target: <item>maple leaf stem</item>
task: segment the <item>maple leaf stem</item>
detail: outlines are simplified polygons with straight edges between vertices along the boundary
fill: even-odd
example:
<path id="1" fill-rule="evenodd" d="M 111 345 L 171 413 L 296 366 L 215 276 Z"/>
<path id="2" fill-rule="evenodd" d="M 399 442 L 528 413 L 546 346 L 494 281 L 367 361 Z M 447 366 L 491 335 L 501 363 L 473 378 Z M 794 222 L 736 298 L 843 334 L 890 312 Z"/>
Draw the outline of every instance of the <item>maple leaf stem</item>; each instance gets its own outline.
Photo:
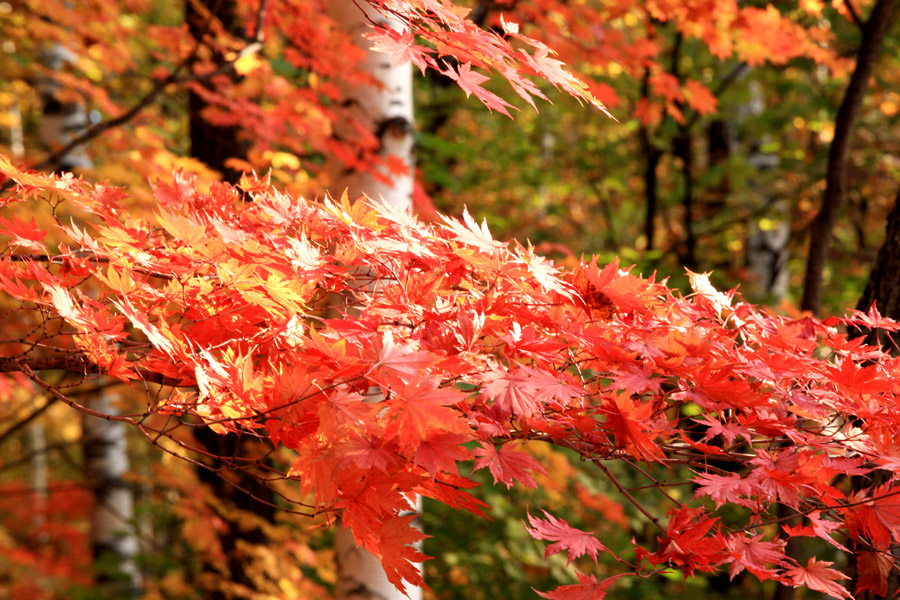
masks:
<path id="1" fill-rule="evenodd" d="M 91 362 L 84 353 L 59 351 L 56 355 L 37 357 L 0 357 L 0 373 L 9 372 L 23 372 L 42 386 L 54 390 L 53 386 L 36 377 L 35 371 L 59 370 L 86 375 L 102 375 L 106 373 L 99 366 Z M 158 373 L 144 369 L 135 364 L 135 368 L 141 381 L 174 387 L 192 387 L 194 383 L 168 377 Z"/>
<path id="2" fill-rule="evenodd" d="M 67 255 L 59 255 L 53 256 L 45 254 L 12 254 L 5 256 L 10 260 L 16 262 L 26 262 L 30 261 L 47 263 L 55 265 L 64 265 Z M 76 249 L 68 254 L 76 255 L 76 258 L 83 259 L 92 264 L 108 264 L 113 261 L 109 258 L 95 255 L 83 249 Z M 176 279 L 176 277 L 172 275 L 135 266 L 132 270 L 133 272 L 169 281 Z M 81 256 L 77 256 L 80 251 L 86 253 Z"/>
<path id="3" fill-rule="evenodd" d="M 145 416 L 144 414 L 138 415 L 112 415 L 91 409 L 79 403 L 63 394 L 55 387 L 43 381 L 27 364 L 23 364 L 20 370 L 26 374 L 33 382 L 59 400 L 82 413 L 104 420 L 122 422 L 131 425 L 139 425 L 135 417 L 141 417 Z"/>
<path id="4" fill-rule="evenodd" d="M 668 499 L 680 508 L 683 508 L 683 504 L 670 495 L 664 488 L 664 484 L 655 478 L 638 464 L 624 457 L 623 461 L 634 468 L 652 482 L 651 487 L 654 487 Z"/>
<path id="5" fill-rule="evenodd" d="M 667 530 L 661 524 L 658 518 L 651 513 L 624 487 L 610 470 L 603 464 L 599 462 L 595 462 L 596 466 L 604 473 L 611 482 L 628 501 L 639 511 L 653 523 L 660 531 L 664 532 Z"/>

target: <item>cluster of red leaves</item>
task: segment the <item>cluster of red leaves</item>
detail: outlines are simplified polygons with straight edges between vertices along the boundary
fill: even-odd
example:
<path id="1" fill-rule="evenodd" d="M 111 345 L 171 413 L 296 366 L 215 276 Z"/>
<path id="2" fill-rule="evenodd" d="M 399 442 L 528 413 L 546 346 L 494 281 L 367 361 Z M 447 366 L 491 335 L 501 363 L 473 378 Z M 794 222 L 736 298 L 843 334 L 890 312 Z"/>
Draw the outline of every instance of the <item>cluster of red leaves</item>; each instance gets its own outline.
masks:
<path id="1" fill-rule="evenodd" d="M 6 483 L 0 486 L 0 516 L 3 520 L 6 530 L 0 540 L 0 576 L 4 582 L 3 590 L 12 597 L 42 600 L 46 598 L 61 597 L 72 587 L 89 585 L 91 568 L 87 537 L 84 530 L 77 524 L 85 520 L 92 500 L 88 490 L 76 484 L 61 482 L 38 492 L 20 483 Z"/>
<path id="2" fill-rule="evenodd" d="M 63 368 L 173 386 L 143 414 L 121 417 L 143 427 L 154 412 L 198 416 L 219 430 L 247 429 L 297 453 L 288 472 L 317 511 L 339 513 L 360 543 L 381 558 L 392 582 L 423 583 L 412 563 L 424 557 L 412 545 L 422 537 L 406 516 L 417 493 L 477 513 L 486 508 L 465 491 L 474 484 L 457 470 L 467 460 L 505 484 L 533 485 L 540 463 L 518 446 L 536 439 L 572 450 L 618 482 L 604 463 L 619 460 L 651 478 L 642 461 L 677 476 L 690 467 L 696 492 L 689 506 L 670 496 L 669 523 L 634 504 L 661 528 L 657 545 L 633 547 L 634 562 L 615 557 L 639 576 L 666 569 L 709 572 L 724 568 L 848 598 L 840 572 L 819 559 L 800 566 L 783 552 L 791 536 L 817 536 L 842 549 L 861 550 L 860 588 L 882 591 L 900 529 L 895 473 L 900 464 L 897 359 L 840 333 L 837 326 L 848 323 L 897 329 L 875 312 L 822 322 L 768 314 L 713 289 L 705 275 L 691 274 L 693 293 L 685 298 L 658 282 L 631 274 L 614 263 L 600 267 L 590 261 L 569 275 L 523 246 L 501 243 L 470 217 L 429 226 L 396 209 L 343 200 L 314 203 L 280 194 L 262 181 L 244 179 L 238 188 L 216 183 L 206 193 L 181 176 L 153 186 L 159 209 L 151 221 L 127 217 L 120 191 L 70 178 L 22 173 L 0 156 L 0 172 L 17 183 L 1 225 L 0 287 L 18 312 L 42 323 L 18 342 L 3 345 L 2 368 L 23 371 L 60 398 L 64 395 L 41 380 L 38 368 Z M 570 560 L 610 552 L 594 535 L 549 514 L 528 518 L 532 536 L 553 542 L 547 553 L 567 551 Z M 64 243 L 45 245 L 46 235 L 13 213 L 24 200 L 47 200 L 59 216 L 67 205 L 86 212 L 94 222 L 84 230 L 59 218 L 53 234 Z M 578 583 L 547 594 L 551 598 L 601 598 L 609 582 L 584 575 Z M 793 508 L 799 516 L 786 523 L 772 517 L 777 504 Z M 716 513 L 723 504 L 744 512 L 740 525 Z M 883 484 L 865 483 L 876 473 Z"/>
<path id="3" fill-rule="evenodd" d="M 394 65 L 412 61 L 424 74 L 426 69 L 435 69 L 457 82 L 468 96 L 473 94 L 490 109 L 509 116 L 507 108 L 513 108 L 506 101 L 480 86 L 489 78 L 471 68 L 477 67 L 491 73 L 496 72 L 507 80 L 517 95 L 535 108 L 534 98 L 547 99 L 545 95 L 529 77 L 535 77 L 548 82 L 557 88 L 606 112 L 605 107 L 594 97 L 586 84 L 564 68 L 563 62 L 554 58 L 555 52 L 542 42 L 519 33 L 519 24 L 504 21 L 501 16 L 502 33 L 484 29 L 467 19 L 470 9 L 456 6 L 448 0 L 417 0 L 399 2 L 395 0 L 374 0 L 370 3 L 395 16 L 408 25 L 408 31 L 400 32 L 377 24 L 373 33 L 369 35 L 377 49 L 391 55 Z M 439 57 L 454 57 L 452 62 L 442 61 Z M 430 45 L 418 44 L 416 36 Z"/>

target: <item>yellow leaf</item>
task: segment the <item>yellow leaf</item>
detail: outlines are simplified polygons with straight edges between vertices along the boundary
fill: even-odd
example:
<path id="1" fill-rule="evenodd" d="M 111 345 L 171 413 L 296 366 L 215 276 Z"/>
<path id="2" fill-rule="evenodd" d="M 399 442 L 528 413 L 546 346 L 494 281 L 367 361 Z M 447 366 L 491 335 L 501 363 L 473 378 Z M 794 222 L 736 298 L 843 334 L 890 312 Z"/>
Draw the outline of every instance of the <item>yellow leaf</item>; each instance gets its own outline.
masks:
<path id="1" fill-rule="evenodd" d="M 238 58 L 234 63 L 234 68 L 237 73 L 241 75 L 246 75 L 260 67 L 262 63 L 257 53 L 248 53 Z"/>

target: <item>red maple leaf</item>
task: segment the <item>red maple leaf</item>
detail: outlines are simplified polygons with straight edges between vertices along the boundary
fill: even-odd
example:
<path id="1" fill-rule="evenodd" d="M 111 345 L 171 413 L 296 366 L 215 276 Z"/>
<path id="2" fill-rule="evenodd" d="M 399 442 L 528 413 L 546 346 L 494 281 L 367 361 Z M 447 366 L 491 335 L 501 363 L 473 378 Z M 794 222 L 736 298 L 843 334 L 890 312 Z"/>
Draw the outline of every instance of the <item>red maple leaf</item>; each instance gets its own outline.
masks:
<path id="1" fill-rule="evenodd" d="M 629 574 L 618 574 L 598 582 L 593 574 L 588 576 L 579 573 L 577 576 L 580 583 L 562 586 L 550 592 L 540 592 L 535 590 L 538 595 L 549 600 L 601 600 L 605 597 L 608 586 L 618 579 Z"/>
<path id="2" fill-rule="evenodd" d="M 546 472 L 533 456 L 520 451 L 513 450 L 509 445 L 503 445 L 496 447 L 490 442 L 481 442 L 479 447 L 474 449 L 473 453 L 478 457 L 474 466 L 474 471 L 488 467 L 496 482 L 502 482 L 506 484 L 507 488 L 511 488 L 515 479 L 530 489 L 538 486 L 529 471 Z"/>
<path id="3" fill-rule="evenodd" d="M 460 88 L 465 92 L 467 97 L 473 94 L 490 110 L 496 110 L 502 114 L 511 117 L 506 107 L 513 108 L 510 104 L 495 94 L 484 89 L 480 84 L 488 80 L 488 77 L 472 70 L 472 65 L 469 61 L 460 64 L 455 68 L 450 64 L 446 70 L 442 71 L 443 74 L 457 82 Z"/>
<path id="4" fill-rule="evenodd" d="M 8 243 L 12 245 L 29 248 L 41 252 L 46 252 L 46 247 L 41 240 L 46 236 L 47 231 L 39 229 L 32 218 L 30 222 L 26 222 L 20 219 L 15 215 L 11 215 L 10 221 L 0 216 L 0 228 L 2 228 L 2 234 L 8 235 L 12 238 Z"/>
<path id="5" fill-rule="evenodd" d="M 810 557 L 805 568 L 799 565 L 785 569 L 784 574 L 795 588 L 804 585 L 811 589 L 825 593 L 835 598 L 851 600 L 853 597 L 847 589 L 834 581 L 850 578 L 837 570 L 827 568 L 834 563 L 826 561 L 819 561 L 814 557 Z"/>
<path id="6" fill-rule="evenodd" d="M 894 563 L 894 557 L 889 553 L 878 551 L 860 551 L 857 556 L 858 577 L 857 582 L 857 592 L 862 592 L 870 589 L 874 595 L 880 597 L 887 597 L 890 588 L 888 578 L 893 569 Z"/>
<path id="7" fill-rule="evenodd" d="M 608 399 L 604 404 L 602 411 L 606 416 L 608 425 L 612 427 L 615 438 L 618 444 L 630 454 L 636 458 L 650 462 L 658 462 L 665 458 L 664 454 L 648 433 L 654 433 L 654 427 L 648 423 L 654 411 L 653 405 L 644 403 L 635 403 L 630 395 L 616 394 Z"/>
<path id="8" fill-rule="evenodd" d="M 382 415 L 383 419 L 389 422 L 385 430 L 385 436 L 397 436 L 401 449 L 415 449 L 423 442 L 436 434 L 444 432 L 454 432 L 459 433 L 469 430 L 458 411 L 447 407 L 465 399 L 466 395 L 458 389 L 437 387 L 437 382 L 424 377 L 406 385 L 398 385 L 392 389 L 392 397 Z"/>
<path id="9" fill-rule="evenodd" d="M 893 488 L 890 483 L 880 486 L 872 491 L 873 500 L 864 501 L 866 494 L 865 490 L 858 492 L 853 498 L 853 502 L 858 504 L 847 509 L 848 514 L 847 521 L 848 527 L 852 536 L 857 536 L 861 533 L 865 534 L 878 549 L 886 549 L 890 546 L 892 535 L 895 540 L 900 539 L 900 488 Z"/>
<path id="10" fill-rule="evenodd" d="M 527 517 L 531 527 L 526 526 L 526 530 L 535 539 L 556 541 L 545 549 L 545 558 L 563 551 L 568 551 L 568 563 L 581 556 L 587 554 L 597 563 L 597 556 L 599 551 L 609 551 L 592 533 L 569 526 L 565 520 L 556 518 L 542 510 L 546 519 L 537 518 L 527 513 Z"/>
<path id="11" fill-rule="evenodd" d="M 398 589 L 402 590 L 404 580 L 415 586 L 426 587 L 420 570 L 413 563 L 421 562 L 429 557 L 420 552 L 414 545 L 427 537 L 423 532 L 410 524 L 418 515 L 398 516 L 388 520 L 381 524 L 378 549 L 384 570 L 390 582 Z"/>
<path id="12" fill-rule="evenodd" d="M 702 115 L 715 113 L 717 108 L 718 100 L 708 88 L 698 81 L 688 79 L 684 85 L 685 98 L 690 106 L 695 110 Z"/>
<path id="13" fill-rule="evenodd" d="M 761 580 L 769 579 L 777 575 L 776 571 L 764 565 L 773 564 L 778 566 L 785 562 L 786 558 L 784 551 L 786 543 L 780 539 L 768 542 L 762 540 L 765 534 L 760 534 L 754 537 L 747 535 L 742 534 L 727 537 L 725 543 L 732 560 L 729 571 L 731 580 L 746 568 Z"/>
<path id="14" fill-rule="evenodd" d="M 374 362 L 369 374 L 381 383 L 389 384 L 394 381 L 405 383 L 419 377 L 432 360 L 428 353 L 419 351 L 412 346 L 407 344 L 395 342 L 393 334 L 389 331 L 384 331 L 366 356 Z"/>
<path id="15" fill-rule="evenodd" d="M 685 578 L 690 577 L 695 570 L 713 572 L 721 562 L 727 558 L 728 554 L 725 550 L 725 540 L 718 530 L 710 536 L 710 531 L 719 519 L 711 518 L 701 509 L 692 509 L 685 507 L 671 511 L 668 525 L 666 538 L 660 540 L 659 550 L 647 557 L 654 564 L 665 563 L 675 565 L 683 570 Z"/>
<path id="16" fill-rule="evenodd" d="M 444 434 L 433 435 L 423 441 L 418 445 L 414 459 L 416 463 L 420 464 L 433 476 L 437 476 L 439 471 L 457 473 L 457 462 L 471 459 L 471 453 L 463 444 L 471 440 L 469 435 L 454 433 L 442 433 Z"/>

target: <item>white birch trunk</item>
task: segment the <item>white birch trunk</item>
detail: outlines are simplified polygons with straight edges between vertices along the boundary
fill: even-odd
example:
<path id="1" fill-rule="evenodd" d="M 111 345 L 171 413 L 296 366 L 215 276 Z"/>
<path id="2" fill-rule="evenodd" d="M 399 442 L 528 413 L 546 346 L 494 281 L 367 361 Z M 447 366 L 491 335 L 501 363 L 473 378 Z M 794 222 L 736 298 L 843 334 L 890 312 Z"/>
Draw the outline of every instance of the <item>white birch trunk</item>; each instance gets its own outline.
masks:
<path id="1" fill-rule="evenodd" d="M 12 98 L 9 108 L 9 130 L 8 135 L 10 151 L 13 158 L 20 162 L 24 157 L 25 150 L 24 143 L 24 137 L 21 112 L 18 99 Z"/>
<path id="2" fill-rule="evenodd" d="M 38 419 L 29 424 L 27 428 L 27 446 L 32 457 L 29 464 L 27 480 L 34 499 L 34 511 L 35 515 L 32 521 L 35 530 L 42 528 L 46 522 L 47 501 L 49 485 L 46 434 L 43 421 Z M 40 541 L 45 541 L 42 534 Z"/>
<path id="3" fill-rule="evenodd" d="M 82 104 L 71 102 L 60 102 L 57 98 L 57 94 L 61 87 L 57 80 L 49 76 L 40 78 L 36 87 L 41 96 L 44 108 L 39 128 L 39 136 L 42 142 L 51 152 L 63 147 L 88 127 L 89 123 L 87 112 Z M 72 52 L 60 44 L 54 44 L 42 51 L 42 58 L 46 66 L 53 71 L 60 71 L 68 64 L 74 64 L 76 59 Z M 68 153 L 60 162 L 60 169 L 66 171 L 77 169 L 89 169 L 94 166 L 91 159 L 83 147 L 79 146 Z"/>
<path id="4" fill-rule="evenodd" d="M 775 306 L 788 295 L 789 280 L 788 268 L 790 229 L 789 211 L 786 199 L 776 199 L 771 196 L 778 193 L 773 187 L 774 170 L 781 163 L 778 154 L 764 152 L 765 143 L 769 140 L 763 137 L 743 141 L 745 146 L 749 146 L 748 159 L 755 172 L 748 180 L 749 203 L 754 212 L 762 210 L 762 214 L 749 220 L 746 246 L 747 267 L 751 278 L 745 294 L 753 301 L 764 301 Z M 762 87 L 755 82 L 750 82 L 751 99 L 743 108 L 743 116 L 759 116 L 765 109 Z"/>
<path id="5" fill-rule="evenodd" d="M 338 197 L 346 190 L 351 200 L 364 194 L 376 201 L 383 201 L 401 209 L 412 210 L 413 176 L 413 118 L 412 69 L 410 64 L 393 67 L 390 56 L 370 50 L 370 41 L 361 36 L 369 31 L 369 19 L 399 30 L 402 26 L 398 22 L 390 20 L 364 2 L 356 3 L 352 0 L 332 0 L 329 4 L 329 14 L 343 31 L 353 35 L 355 44 L 369 51 L 362 67 L 379 82 L 379 86 L 351 87 L 344 85 L 341 92 L 356 117 L 379 137 L 381 157 L 395 156 L 403 160 L 407 167 L 403 175 L 391 174 L 391 184 L 385 183 L 371 173 L 360 173 L 346 169 L 343 165 L 333 164 L 331 171 L 331 194 Z M 407 586 L 405 593 L 398 591 L 388 580 L 378 559 L 363 549 L 357 547 L 351 533 L 338 524 L 335 543 L 338 577 L 335 594 L 337 600 L 420 600 L 422 596 L 419 588 Z M 345 125 L 335 125 L 336 133 L 346 139 L 353 131 Z"/>
<path id="6" fill-rule="evenodd" d="M 124 477 L 130 470 L 127 448 L 126 424 L 82 414 L 82 442 L 85 472 L 94 495 L 94 502 L 91 513 L 91 543 L 95 561 L 100 560 L 102 570 L 98 577 L 98 583 L 117 591 L 120 598 L 137 596 L 141 586 L 141 576 L 135 561 L 139 548 L 135 532 L 133 491 Z M 116 414 L 115 397 L 105 393 L 93 399 L 89 405 L 93 410 L 107 414 Z"/>
<path id="7" fill-rule="evenodd" d="M 409 63 L 393 67 L 389 55 L 370 50 L 371 41 L 361 36 L 370 31 L 369 20 L 397 29 L 403 26 L 398 22 L 387 18 L 364 2 L 357 3 L 352 0 L 331 0 L 328 5 L 329 14 L 337 23 L 341 30 L 354 36 L 355 43 L 368 51 L 365 61 L 360 67 L 380 82 L 380 86 L 342 86 L 343 96 L 356 118 L 379 137 L 382 156 L 397 156 L 407 164 L 407 172 L 402 175 L 391 175 L 392 183 L 388 184 L 368 173 L 358 173 L 335 163 L 331 175 L 331 193 L 338 197 L 347 188 L 351 200 L 364 194 L 375 200 L 383 200 L 394 206 L 411 210 L 413 186 L 413 138 L 412 134 L 413 114 L 412 67 Z M 343 138 L 353 137 L 352 129 L 345 124 L 335 124 L 335 132 Z"/>
<path id="8" fill-rule="evenodd" d="M 101 559 L 96 583 L 115 592 L 119 599 L 139 596 L 142 581 L 135 560 L 139 548 L 134 525 L 134 495 L 123 476 L 130 470 L 127 448 L 125 424 L 82 414 L 82 444 L 85 476 L 93 493 L 90 539 L 94 560 Z M 88 116 L 84 106 L 76 102 L 61 102 L 57 97 L 61 85 L 51 75 L 39 80 L 37 87 L 42 99 L 44 108 L 39 130 L 41 141 L 52 151 L 66 145 L 89 125 Z M 77 60 L 70 50 L 59 44 L 53 44 L 43 51 L 42 57 L 49 70 L 58 71 Z M 86 169 L 93 168 L 93 162 L 83 147 L 76 147 L 59 162 L 61 170 Z M 103 414 L 115 414 L 119 411 L 109 394 L 102 394 L 88 401 L 88 407 Z"/>

